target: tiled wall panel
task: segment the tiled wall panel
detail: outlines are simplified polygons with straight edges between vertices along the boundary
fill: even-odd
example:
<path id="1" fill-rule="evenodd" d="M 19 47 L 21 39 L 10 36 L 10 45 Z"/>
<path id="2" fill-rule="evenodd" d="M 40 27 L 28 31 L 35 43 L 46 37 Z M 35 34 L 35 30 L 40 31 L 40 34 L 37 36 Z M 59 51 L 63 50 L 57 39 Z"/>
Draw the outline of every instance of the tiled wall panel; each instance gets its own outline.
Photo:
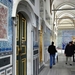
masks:
<path id="1" fill-rule="evenodd" d="M 6 53 L 6 52 L 9 53 L 9 52 L 12 52 L 12 26 L 13 24 L 12 24 L 12 17 L 11 16 L 12 15 L 11 13 L 12 13 L 12 4 L 14 3 L 12 2 L 13 0 L 0 0 L 0 5 L 2 5 L 8 9 L 5 11 L 4 13 L 6 13 L 6 11 L 7 11 L 7 14 L 5 14 L 5 17 L 7 17 L 7 22 L 4 24 L 4 28 L 6 28 L 6 32 L 5 33 L 7 33 L 7 36 L 4 36 L 7 37 L 6 39 L 3 39 L 3 37 L 2 38 L 0 37 L 0 55 L 3 55 L 3 53 Z M 1 20 L 4 19 L 4 17 L 1 18 Z M 5 8 L 2 9 L 2 10 L 5 10 Z M 1 22 L 0 22 L 0 26 L 1 26 Z M 1 32 L 1 29 L 0 29 L 0 32 Z M 0 14 L 1 16 L 2 14 Z M 1 12 L 0 12 L 1 13 Z M 2 23 L 3 23 L 3 22 Z M 4 32 L 4 31 L 3 32 Z M 3 34 L 2 34 L 3 35 Z M 5 55 L 5 54 L 4 55 Z"/>
<path id="2" fill-rule="evenodd" d="M 12 16 L 12 10 L 13 0 L 0 0 L 0 75 L 12 75 L 12 64 L 13 66 L 12 61 L 12 45 L 13 47 L 12 41 L 12 39 L 13 35 L 12 37 L 13 31 L 13 26 L 12 28 L 13 24 L 12 19 L 11 14 Z"/>
<path id="3" fill-rule="evenodd" d="M 59 30 L 58 32 L 57 45 L 58 48 L 65 49 L 66 44 L 70 41 L 72 41 L 72 37 L 74 36 L 75 38 L 75 30 Z M 61 42 L 58 42 L 59 41 Z"/>

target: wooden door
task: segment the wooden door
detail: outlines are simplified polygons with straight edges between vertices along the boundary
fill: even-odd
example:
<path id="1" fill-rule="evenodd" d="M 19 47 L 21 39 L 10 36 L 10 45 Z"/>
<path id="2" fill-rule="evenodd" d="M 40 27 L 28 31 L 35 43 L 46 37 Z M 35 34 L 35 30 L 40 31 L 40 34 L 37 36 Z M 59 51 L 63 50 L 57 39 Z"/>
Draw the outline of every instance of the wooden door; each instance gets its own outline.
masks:
<path id="1" fill-rule="evenodd" d="M 26 26 L 26 20 L 21 13 L 18 13 L 17 18 L 17 36 L 16 41 L 17 39 L 16 43 L 17 41 L 16 46 L 17 53 L 16 51 L 17 54 L 16 55 L 16 72 L 17 74 L 15 75 L 27 75 L 27 26 L 26 28 L 27 24 Z"/>

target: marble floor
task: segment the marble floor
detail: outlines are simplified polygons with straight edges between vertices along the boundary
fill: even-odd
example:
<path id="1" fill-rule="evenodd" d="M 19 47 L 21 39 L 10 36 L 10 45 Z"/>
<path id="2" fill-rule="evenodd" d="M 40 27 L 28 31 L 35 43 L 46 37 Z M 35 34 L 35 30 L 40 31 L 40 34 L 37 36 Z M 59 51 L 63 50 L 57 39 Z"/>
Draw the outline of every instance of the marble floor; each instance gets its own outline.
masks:
<path id="1" fill-rule="evenodd" d="M 49 61 L 45 64 L 45 68 L 38 74 L 40 75 L 75 75 L 75 63 L 74 61 L 72 66 L 71 67 L 68 63 L 66 66 L 65 61 L 65 57 L 64 52 L 59 52 L 58 55 L 58 62 L 56 62 L 55 66 L 54 64 L 51 70 L 49 67 Z"/>

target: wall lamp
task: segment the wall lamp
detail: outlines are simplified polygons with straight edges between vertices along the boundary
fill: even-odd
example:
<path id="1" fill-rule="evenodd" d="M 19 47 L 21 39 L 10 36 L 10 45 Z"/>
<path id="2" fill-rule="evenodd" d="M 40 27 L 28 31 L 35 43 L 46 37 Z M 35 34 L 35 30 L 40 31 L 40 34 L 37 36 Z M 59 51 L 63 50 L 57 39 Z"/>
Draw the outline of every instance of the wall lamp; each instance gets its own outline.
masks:
<path id="1" fill-rule="evenodd" d="M 13 18 L 13 22 L 16 27 L 17 24 L 17 17 L 11 17 Z"/>

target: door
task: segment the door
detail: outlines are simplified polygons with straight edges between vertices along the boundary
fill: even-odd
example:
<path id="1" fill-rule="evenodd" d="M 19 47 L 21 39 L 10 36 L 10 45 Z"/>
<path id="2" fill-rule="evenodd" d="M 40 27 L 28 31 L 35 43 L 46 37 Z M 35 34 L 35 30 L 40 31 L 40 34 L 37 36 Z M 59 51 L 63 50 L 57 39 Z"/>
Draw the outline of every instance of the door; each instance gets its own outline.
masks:
<path id="1" fill-rule="evenodd" d="M 18 13 L 17 16 L 17 36 L 16 41 L 17 39 L 16 43 L 17 41 L 16 45 L 16 49 L 17 51 L 16 54 L 17 52 L 16 57 L 16 75 L 27 75 L 27 26 L 26 28 L 27 24 L 26 26 L 26 20 L 21 13 Z"/>

